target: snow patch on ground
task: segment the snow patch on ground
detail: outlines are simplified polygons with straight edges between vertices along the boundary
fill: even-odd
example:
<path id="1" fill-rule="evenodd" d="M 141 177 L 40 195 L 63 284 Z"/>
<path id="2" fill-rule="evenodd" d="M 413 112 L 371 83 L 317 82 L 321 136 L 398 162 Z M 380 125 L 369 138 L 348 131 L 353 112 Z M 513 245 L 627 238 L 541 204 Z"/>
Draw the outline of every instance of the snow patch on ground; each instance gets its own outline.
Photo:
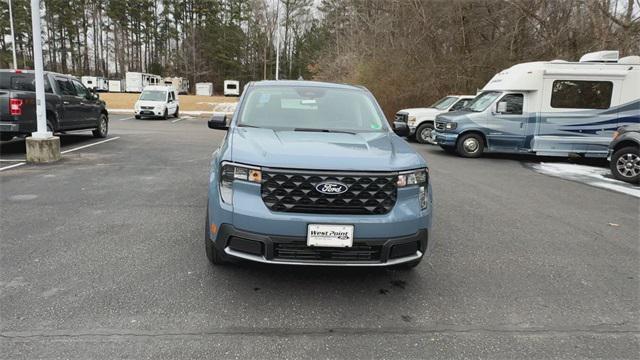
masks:
<path id="1" fill-rule="evenodd" d="M 542 163 L 530 165 L 532 169 L 540 173 L 547 175 L 584 183 L 589 185 L 627 194 L 636 197 L 640 198 L 640 187 L 624 182 L 612 178 L 609 168 L 604 168 L 584 165 L 561 163 Z"/>

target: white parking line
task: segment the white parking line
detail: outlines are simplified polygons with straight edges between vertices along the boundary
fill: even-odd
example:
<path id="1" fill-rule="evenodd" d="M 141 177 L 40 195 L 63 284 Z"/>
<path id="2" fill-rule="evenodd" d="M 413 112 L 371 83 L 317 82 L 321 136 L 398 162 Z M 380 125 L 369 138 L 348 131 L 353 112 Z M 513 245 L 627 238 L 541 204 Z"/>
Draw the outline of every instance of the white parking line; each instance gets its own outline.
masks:
<path id="1" fill-rule="evenodd" d="M 181 117 L 182 118 L 178 118 L 176 119 L 171 121 L 171 123 L 175 123 L 183 120 L 185 119 Z"/>
<path id="2" fill-rule="evenodd" d="M 125 121 L 130 120 L 135 118 L 133 117 L 129 117 L 127 118 L 119 119 L 119 121 Z"/>
<path id="3" fill-rule="evenodd" d="M 82 146 L 81 146 L 67 150 L 61 152 L 61 154 L 64 154 L 82 149 L 90 147 L 104 143 L 115 140 L 119 139 L 121 137 L 114 137 L 105 140 Z"/>
<path id="4" fill-rule="evenodd" d="M 17 167 L 27 164 L 25 162 L 21 162 L 19 163 L 3 167 L 0 168 L 0 171 L 2 171 Z"/>
<path id="5" fill-rule="evenodd" d="M 0 159 L 0 162 L 21 162 L 25 161 L 25 159 Z"/>

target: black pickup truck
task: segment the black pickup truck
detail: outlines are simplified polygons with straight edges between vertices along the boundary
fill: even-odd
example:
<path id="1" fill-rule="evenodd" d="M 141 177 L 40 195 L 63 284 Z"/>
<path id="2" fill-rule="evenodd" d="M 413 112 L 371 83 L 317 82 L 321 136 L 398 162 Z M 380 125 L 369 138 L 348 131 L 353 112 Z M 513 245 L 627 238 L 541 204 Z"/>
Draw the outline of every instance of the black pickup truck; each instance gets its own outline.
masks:
<path id="1" fill-rule="evenodd" d="M 46 114 L 48 131 L 55 132 L 64 132 L 74 130 L 92 129 L 95 137 L 106 138 L 108 131 L 108 114 L 104 101 L 100 100 L 98 95 L 91 92 L 76 77 L 50 72 L 44 72 L 44 82 L 46 102 Z M 0 70 L 0 140 L 7 141 L 16 136 L 28 135 L 37 130 L 35 96 L 35 76 L 33 71 L 19 70 Z"/>

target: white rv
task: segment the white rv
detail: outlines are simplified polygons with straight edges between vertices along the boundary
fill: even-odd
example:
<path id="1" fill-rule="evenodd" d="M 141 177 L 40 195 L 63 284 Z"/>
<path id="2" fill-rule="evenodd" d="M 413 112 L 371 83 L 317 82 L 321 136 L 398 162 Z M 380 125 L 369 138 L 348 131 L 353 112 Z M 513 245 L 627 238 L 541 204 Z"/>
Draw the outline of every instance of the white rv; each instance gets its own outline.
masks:
<path id="1" fill-rule="evenodd" d="M 125 81 L 123 80 L 108 80 L 108 91 L 111 92 L 124 92 L 125 90 L 125 85 L 124 87 Z"/>
<path id="2" fill-rule="evenodd" d="M 240 82 L 236 80 L 225 80 L 224 83 L 224 96 L 240 96 Z"/>
<path id="3" fill-rule="evenodd" d="M 160 85 L 162 79 L 160 76 L 152 74 L 137 72 L 126 72 L 125 77 L 126 88 L 126 92 L 142 92 L 146 86 L 153 86 Z"/>
<path id="4" fill-rule="evenodd" d="M 463 112 L 446 113 L 437 116 L 435 136 L 437 143 L 447 151 L 454 151 L 465 157 L 478 157 L 484 152 L 498 152 L 525 153 L 548 156 L 565 156 L 606 157 L 613 132 L 622 125 L 640 123 L 640 56 L 629 56 L 618 59 L 618 51 L 603 51 L 584 55 L 578 63 L 559 60 L 518 64 L 495 75 Z"/>
<path id="5" fill-rule="evenodd" d="M 82 76 L 81 79 L 82 84 L 87 88 L 91 90 L 100 91 L 106 91 L 108 90 L 108 86 L 107 82 L 104 78 L 100 77 L 92 76 Z"/>
<path id="6" fill-rule="evenodd" d="M 165 77 L 164 80 L 164 85 L 171 86 L 180 94 L 187 94 L 189 90 L 189 80 L 185 78 L 181 77 Z"/>
<path id="7" fill-rule="evenodd" d="M 213 83 L 207 82 L 203 83 L 196 83 L 196 95 L 205 96 L 212 96 L 213 94 Z"/>

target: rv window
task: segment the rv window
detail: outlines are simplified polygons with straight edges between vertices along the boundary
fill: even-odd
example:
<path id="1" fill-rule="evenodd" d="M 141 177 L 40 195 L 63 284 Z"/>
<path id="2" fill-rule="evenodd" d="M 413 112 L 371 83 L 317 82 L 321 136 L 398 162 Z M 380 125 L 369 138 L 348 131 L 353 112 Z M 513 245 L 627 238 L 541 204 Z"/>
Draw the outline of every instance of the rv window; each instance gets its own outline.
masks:
<path id="1" fill-rule="evenodd" d="M 523 94 L 507 94 L 499 100 L 498 104 L 504 102 L 506 103 L 506 111 L 502 114 L 523 114 Z"/>
<path id="2" fill-rule="evenodd" d="M 235 89 L 237 88 L 236 84 L 227 84 L 227 89 Z"/>
<path id="3" fill-rule="evenodd" d="M 587 81 L 565 80 L 555 80 L 553 86 L 551 100 L 551 107 L 556 108 L 596 109 L 608 109 L 610 106 L 613 87 L 613 83 L 608 81 Z"/>
<path id="4" fill-rule="evenodd" d="M 476 97 L 467 105 L 466 109 L 470 111 L 477 112 L 482 112 L 488 107 L 500 96 L 501 92 L 489 91 L 482 93 Z"/>
<path id="5" fill-rule="evenodd" d="M 455 104 L 451 107 L 449 111 L 456 111 L 461 109 L 467 105 L 470 101 L 470 99 L 464 99 L 460 100 Z"/>
<path id="6" fill-rule="evenodd" d="M 455 97 L 444 97 L 435 103 L 430 106 L 431 108 L 435 108 L 439 110 L 444 110 L 446 109 L 458 99 Z"/>

